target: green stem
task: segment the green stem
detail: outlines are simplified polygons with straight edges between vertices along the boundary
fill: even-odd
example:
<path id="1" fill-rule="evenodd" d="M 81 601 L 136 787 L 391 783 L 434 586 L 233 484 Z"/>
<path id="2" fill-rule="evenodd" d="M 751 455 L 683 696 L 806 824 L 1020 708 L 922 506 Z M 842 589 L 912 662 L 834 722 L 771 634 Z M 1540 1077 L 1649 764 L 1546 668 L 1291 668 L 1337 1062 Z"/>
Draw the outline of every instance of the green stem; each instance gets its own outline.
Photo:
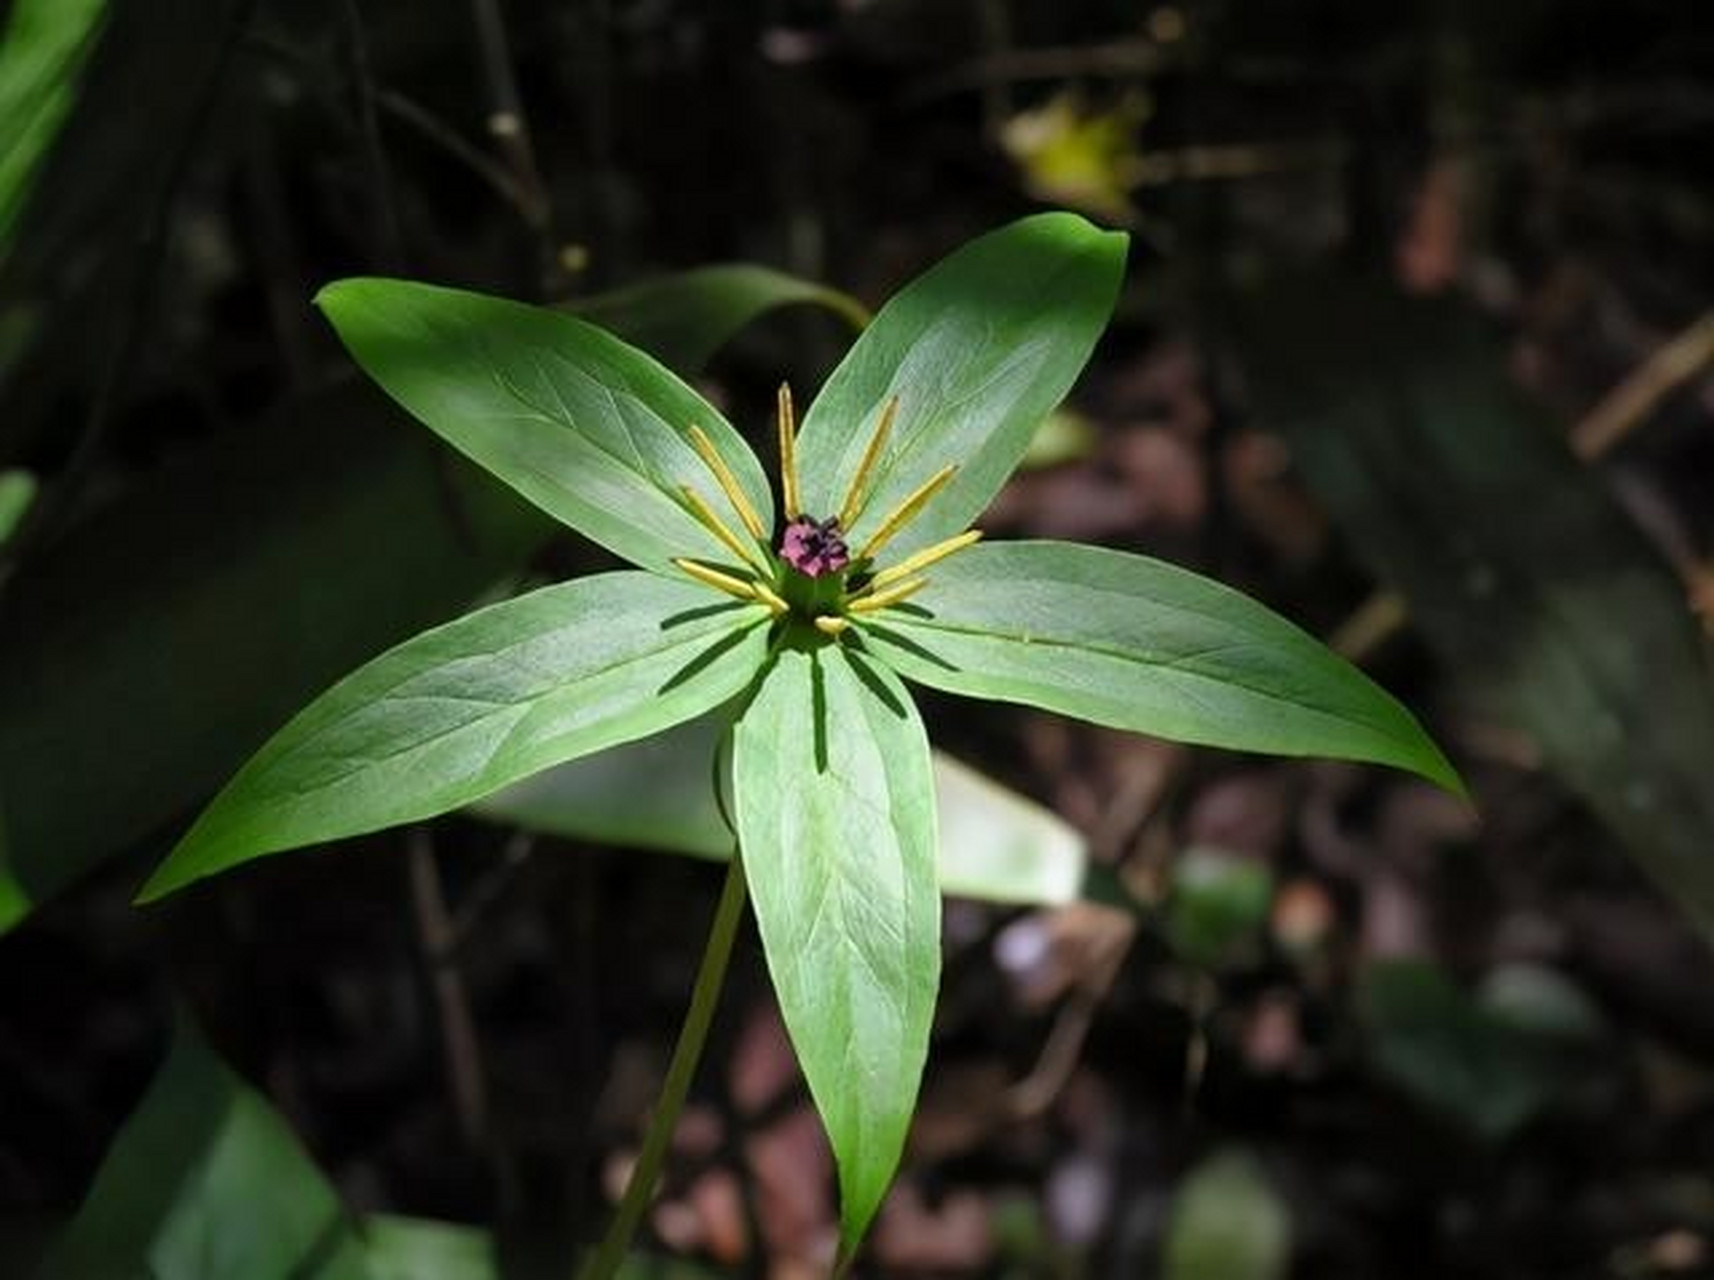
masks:
<path id="1" fill-rule="evenodd" d="M 650 1204 L 660 1168 L 702 1053 L 746 901 L 746 884 L 740 858 L 735 853 L 730 862 L 689 1005 L 656 1106 L 624 1194 L 601 1245 L 579 1273 L 579 1280 L 611 1280 L 626 1256 L 638 1224 Z"/>

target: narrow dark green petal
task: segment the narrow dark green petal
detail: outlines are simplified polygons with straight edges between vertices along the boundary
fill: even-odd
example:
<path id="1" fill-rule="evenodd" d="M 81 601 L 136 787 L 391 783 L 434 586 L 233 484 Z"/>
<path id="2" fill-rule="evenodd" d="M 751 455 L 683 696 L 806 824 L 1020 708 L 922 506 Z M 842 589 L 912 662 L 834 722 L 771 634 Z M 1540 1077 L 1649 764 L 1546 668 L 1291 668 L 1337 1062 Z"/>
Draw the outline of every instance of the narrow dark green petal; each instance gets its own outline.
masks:
<path id="1" fill-rule="evenodd" d="M 459 807 L 539 769 L 653 733 L 702 713 L 741 692 L 764 662 L 768 614 L 762 607 L 731 602 L 693 584 L 630 571 L 576 579 L 483 609 L 411 639 L 367 664 L 312 702 L 265 745 L 215 799 L 142 891 L 146 900 L 258 856 L 422 819 Z"/>
<path id="2" fill-rule="evenodd" d="M 350 279 L 327 286 L 316 299 L 359 364 L 400 404 L 442 437 L 565 524 L 643 568 L 669 572 L 674 556 L 730 562 L 733 556 L 693 517 L 683 503 L 680 486 L 691 485 L 742 535 L 742 522 L 686 436 L 694 425 L 707 432 L 770 537 L 774 520 L 769 485 L 754 452 L 708 402 L 650 356 L 593 325 L 556 312 L 488 296 L 400 280 Z"/>
<path id="3" fill-rule="evenodd" d="M 1111 314 L 1123 272 L 1127 238 L 1121 233 L 1101 231 L 1073 213 L 1054 213 L 1025 218 L 967 244 L 906 287 L 886 304 L 830 378 L 804 421 L 799 446 L 804 505 L 819 517 L 837 513 L 884 404 L 895 395 L 900 405 L 890 443 L 873 475 L 871 499 L 850 532 L 858 547 L 893 507 L 946 464 L 958 464 L 957 476 L 889 547 L 891 559 L 963 531 L 986 507 L 1023 456 L 1036 429 L 1072 386 Z"/>
<path id="4" fill-rule="evenodd" d="M 929 588 L 864 626 L 865 642 L 901 675 L 947 692 L 1028 704 L 1106 725 L 1192 743 L 1295 756 L 1325 756 L 1386 764 L 1413 772 L 1461 794 L 1457 774 L 1407 710 L 1359 671 L 1302 630 L 1244 595 L 1186 570 L 1138 555 L 1057 542 L 982 543 L 932 568 Z"/>
<path id="5" fill-rule="evenodd" d="M 762 939 L 783 1016 L 836 1156 L 842 1189 L 842 1232 L 847 1250 L 854 1248 L 872 1220 L 899 1162 L 926 1055 L 939 974 L 939 908 L 933 780 L 927 739 L 915 708 L 898 679 L 870 659 L 835 644 L 781 650 L 735 728 L 732 762 L 733 798 L 739 842 Z"/>

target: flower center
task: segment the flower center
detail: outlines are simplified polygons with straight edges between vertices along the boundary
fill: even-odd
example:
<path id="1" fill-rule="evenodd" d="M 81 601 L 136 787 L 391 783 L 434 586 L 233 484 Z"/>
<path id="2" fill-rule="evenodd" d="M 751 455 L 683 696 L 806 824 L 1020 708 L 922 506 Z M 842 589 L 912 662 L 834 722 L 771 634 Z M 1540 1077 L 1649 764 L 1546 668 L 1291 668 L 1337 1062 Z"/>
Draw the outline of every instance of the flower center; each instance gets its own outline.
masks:
<path id="1" fill-rule="evenodd" d="M 806 515 L 798 515 L 786 525 L 779 546 L 779 554 L 787 565 L 811 578 L 817 578 L 844 570 L 850 563 L 851 557 L 837 516 L 818 521 Z"/>

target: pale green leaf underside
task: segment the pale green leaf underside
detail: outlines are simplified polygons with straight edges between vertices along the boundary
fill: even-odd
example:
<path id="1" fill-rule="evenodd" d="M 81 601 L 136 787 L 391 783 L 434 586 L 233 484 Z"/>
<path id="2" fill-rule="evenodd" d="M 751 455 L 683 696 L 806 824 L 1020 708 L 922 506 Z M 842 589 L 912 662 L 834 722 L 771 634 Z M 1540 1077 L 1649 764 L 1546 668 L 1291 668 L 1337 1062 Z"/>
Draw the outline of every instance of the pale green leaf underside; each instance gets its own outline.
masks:
<path id="1" fill-rule="evenodd" d="M 1106 725 L 1192 743 L 1294 756 L 1322 756 L 1380 763 L 1411 771 L 1460 793 L 1458 776 L 1408 711 L 1362 673 L 1300 629 L 1244 595 L 1186 570 L 1137 555 L 1058 542 L 981 543 L 930 570 L 930 586 L 865 629 L 866 645 L 904 677 L 948 692 L 1022 703 Z"/>
<path id="2" fill-rule="evenodd" d="M 782 649 L 735 728 L 732 762 L 733 800 L 741 854 L 780 1008 L 837 1158 L 842 1190 L 842 1235 L 850 1249 L 870 1223 L 899 1161 L 926 1054 L 940 967 L 934 797 L 927 739 L 914 706 L 895 676 L 870 660 L 837 645 Z"/>
<path id="3" fill-rule="evenodd" d="M 731 855 L 734 840 L 711 784 L 711 765 L 729 717 L 717 711 L 655 735 L 542 771 L 479 800 L 468 811 L 479 817 L 543 834 L 720 860 Z M 1074 900 L 1082 889 L 1088 855 L 1083 836 L 1056 814 L 939 751 L 931 753 L 939 831 L 938 877 L 942 893 L 1004 903 L 1061 904 Z M 0 879 L 0 919 L 4 918 L 4 882 Z"/>
<path id="4" fill-rule="evenodd" d="M 728 601 L 695 584 L 627 571 L 576 579 L 489 607 L 418 636 L 375 659 L 319 697 L 275 735 L 219 794 L 144 889 L 145 900 L 257 856 L 429 817 L 456 808 L 544 767 L 638 738 L 701 714 L 743 690 L 766 656 L 766 610 Z"/>
<path id="5" fill-rule="evenodd" d="M 914 281 L 887 303 L 826 383 L 804 422 L 799 447 L 805 508 L 821 517 L 837 512 L 885 402 L 896 394 L 900 405 L 891 441 L 874 474 L 871 498 L 850 532 L 858 545 L 900 500 L 949 462 L 960 466 L 955 479 L 893 543 L 889 555 L 902 555 L 964 530 L 986 507 L 1022 458 L 1039 424 L 1072 387 L 1110 315 L 1123 274 L 1125 235 L 1100 231 L 1077 215 L 1053 212 L 1020 220 L 969 243 Z"/>
<path id="6" fill-rule="evenodd" d="M 733 556 L 689 513 L 680 486 L 691 485 L 738 531 L 743 525 L 685 435 L 692 424 L 708 433 L 771 537 L 774 510 L 767 480 L 751 449 L 710 404 L 647 354 L 590 324 L 553 311 L 468 292 L 400 280 L 350 279 L 325 287 L 316 299 L 359 364 L 398 402 L 442 437 L 556 518 L 639 567 L 665 572 L 675 556 L 730 561 Z"/>

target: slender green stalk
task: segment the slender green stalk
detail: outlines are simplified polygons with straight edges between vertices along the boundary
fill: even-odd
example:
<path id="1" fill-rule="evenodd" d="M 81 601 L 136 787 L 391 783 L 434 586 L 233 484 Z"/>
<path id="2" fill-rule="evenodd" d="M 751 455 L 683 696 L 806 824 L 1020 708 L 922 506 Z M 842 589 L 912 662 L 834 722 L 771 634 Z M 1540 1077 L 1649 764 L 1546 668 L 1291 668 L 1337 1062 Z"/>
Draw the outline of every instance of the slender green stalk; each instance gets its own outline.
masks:
<path id="1" fill-rule="evenodd" d="M 624 1259 L 638 1224 L 650 1203 L 662 1163 L 702 1053 L 746 901 L 746 885 L 740 857 L 734 856 L 730 861 L 723 889 L 708 937 L 687 1013 L 652 1117 L 629 1182 L 604 1239 L 579 1274 L 579 1280 L 611 1280 Z"/>

